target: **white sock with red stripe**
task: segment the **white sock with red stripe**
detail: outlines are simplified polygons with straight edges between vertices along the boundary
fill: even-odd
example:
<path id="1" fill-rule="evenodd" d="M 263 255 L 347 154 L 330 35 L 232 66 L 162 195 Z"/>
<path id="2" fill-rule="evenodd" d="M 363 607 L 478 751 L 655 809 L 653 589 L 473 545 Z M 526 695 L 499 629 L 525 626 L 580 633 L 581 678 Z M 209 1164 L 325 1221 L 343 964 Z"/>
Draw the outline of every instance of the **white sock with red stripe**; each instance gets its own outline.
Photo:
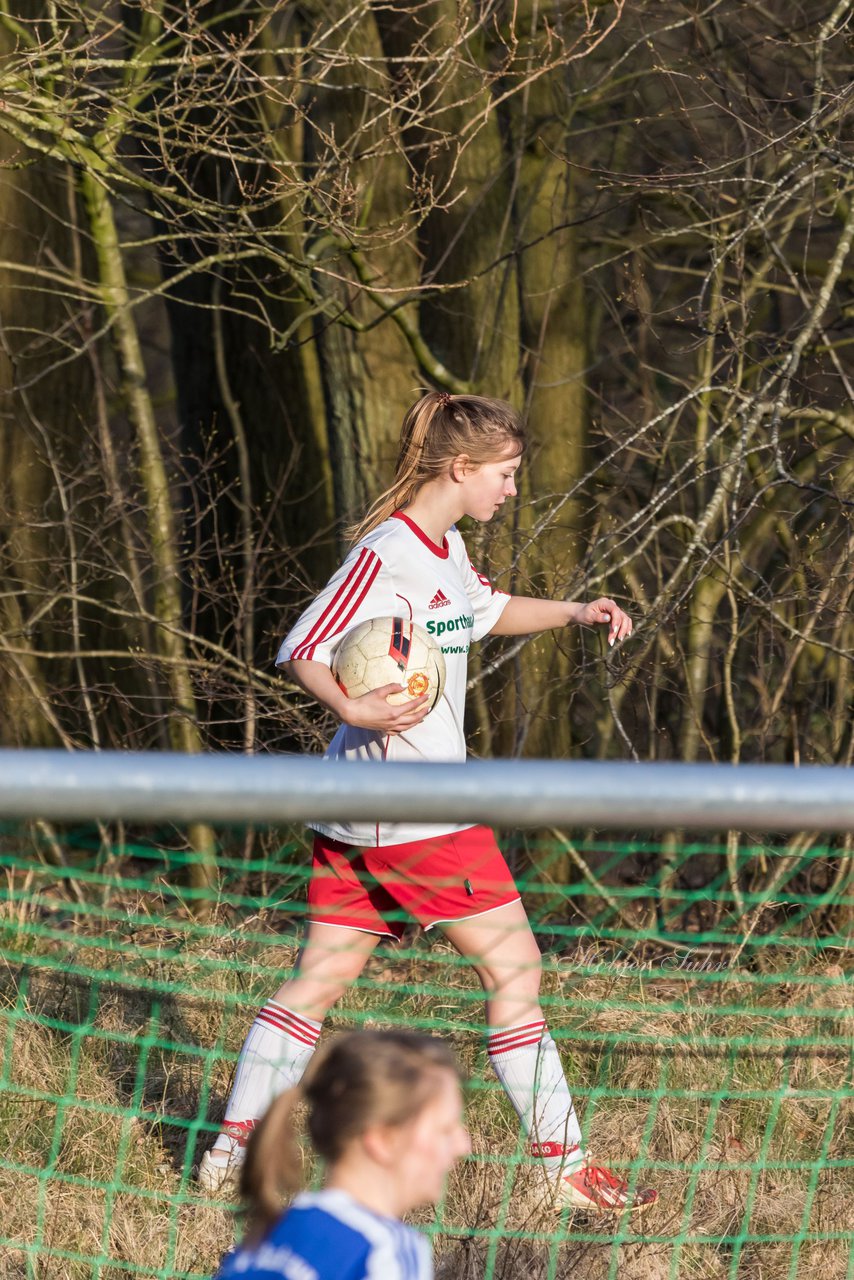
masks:
<path id="1" fill-rule="evenodd" d="M 585 1160 L 581 1145 L 582 1135 L 557 1049 L 543 1019 L 517 1026 L 489 1031 L 487 1047 L 492 1066 L 532 1143 L 532 1154 L 539 1155 L 547 1172 L 556 1176 L 570 1172 Z"/>
<path id="2" fill-rule="evenodd" d="M 218 1136 L 212 1150 L 227 1161 L 240 1158 L 246 1139 L 254 1124 L 265 1112 L 275 1097 L 298 1083 L 314 1051 L 322 1025 L 271 1001 L 260 1010 L 246 1038 L 238 1060 L 233 1087 L 227 1104 L 223 1130 Z"/>

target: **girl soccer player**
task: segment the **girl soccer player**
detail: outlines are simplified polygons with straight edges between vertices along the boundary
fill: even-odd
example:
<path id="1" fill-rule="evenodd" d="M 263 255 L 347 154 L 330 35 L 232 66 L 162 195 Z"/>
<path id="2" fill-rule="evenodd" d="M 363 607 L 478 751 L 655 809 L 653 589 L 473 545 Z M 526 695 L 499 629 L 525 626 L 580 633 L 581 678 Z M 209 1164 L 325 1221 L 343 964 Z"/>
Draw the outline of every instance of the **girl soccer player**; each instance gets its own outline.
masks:
<path id="1" fill-rule="evenodd" d="M 225 1260 L 216 1280 L 375 1280 L 431 1280 L 433 1270 L 429 1245 L 421 1234 L 398 1221 L 404 1212 L 439 1199 L 445 1176 L 456 1159 L 470 1151 L 468 1135 L 462 1123 L 462 1101 L 457 1064 L 449 1048 L 436 1038 L 403 1032 L 355 1032 L 339 1037 L 314 1057 L 299 1086 L 278 1097 L 254 1132 L 241 1173 L 241 1190 L 252 1224 L 243 1244 Z M 320 1192 L 298 1195 L 286 1212 L 281 1211 L 282 1192 L 297 1189 L 301 1164 L 295 1138 L 292 1110 L 302 1098 L 308 1103 L 307 1124 L 313 1147 L 326 1163 L 325 1187 Z"/>
<path id="2" fill-rule="evenodd" d="M 466 516 L 485 523 L 516 492 L 514 479 L 526 442 L 516 411 L 500 400 L 432 392 L 423 396 L 405 415 L 394 484 L 378 498 L 354 533 L 354 545 L 341 567 L 286 637 L 277 660 L 297 682 L 342 721 L 326 754 L 336 759 L 462 761 L 466 754 L 463 728 L 468 648 L 483 636 L 529 634 L 570 624 L 606 625 L 611 645 L 631 634 L 632 622 L 614 601 L 603 597 L 587 604 L 508 595 L 495 589 L 471 564 L 455 522 Z M 359 974 L 380 937 L 400 937 L 402 908 L 428 929 L 437 926 L 476 970 L 485 990 L 489 1058 L 561 1203 L 600 1211 L 643 1208 L 657 1197 L 654 1191 L 629 1185 L 582 1150 L 580 1129 L 557 1050 L 539 1004 L 541 956 L 512 877 L 489 828 L 440 822 L 433 824 L 313 824 L 315 836 L 306 939 L 295 972 L 258 1014 L 241 1053 L 222 1131 L 200 1165 L 201 1184 L 214 1191 L 240 1160 L 246 1139 L 273 1096 L 298 1081 L 312 1053 L 326 1014 Z M 447 672 L 444 696 L 429 716 L 426 695 L 400 706 L 385 700 L 401 686 L 391 685 L 351 700 L 340 689 L 330 671 L 334 648 L 345 633 L 367 619 L 403 615 L 441 637 Z"/>

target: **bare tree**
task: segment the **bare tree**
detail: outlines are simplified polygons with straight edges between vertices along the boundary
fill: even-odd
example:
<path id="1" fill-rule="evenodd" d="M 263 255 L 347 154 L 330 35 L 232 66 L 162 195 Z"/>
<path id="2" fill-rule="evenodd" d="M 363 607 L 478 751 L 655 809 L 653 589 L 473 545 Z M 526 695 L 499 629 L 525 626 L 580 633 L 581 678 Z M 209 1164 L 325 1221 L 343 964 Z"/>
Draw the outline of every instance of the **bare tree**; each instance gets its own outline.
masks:
<path id="1" fill-rule="evenodd" d="M 850 594 L 852 178 L 846 40 L 851 4 L 746 6 L 725 0 L 566 5 L 329 3 L 100 6 L 5 6 L 3 10 L 4 286 L 3 690 L 19 709 L 6 740 L 171 743 L 181 749 L 316 747 L 319 730 L 270 670 L 276 635 L 337 558 L 341 526 L 389 476 L 400 415 L 420 384 L 506 396 L 528 411 L 532 439 L 523 498 L 512 521 L 470 534 L 502 585 L 572 596 L 609 591 L 637 611 L 636 641 L 621 654 L 605 654 L 587 637 L 488 642 L 472 667 L 473 749 L 498 753 L 851 762 Z M 842 894 L 842 866 L 831 859 L 822 874 Z M 210 832 L 198 831 L 193 843 L 210 854 Z"/>

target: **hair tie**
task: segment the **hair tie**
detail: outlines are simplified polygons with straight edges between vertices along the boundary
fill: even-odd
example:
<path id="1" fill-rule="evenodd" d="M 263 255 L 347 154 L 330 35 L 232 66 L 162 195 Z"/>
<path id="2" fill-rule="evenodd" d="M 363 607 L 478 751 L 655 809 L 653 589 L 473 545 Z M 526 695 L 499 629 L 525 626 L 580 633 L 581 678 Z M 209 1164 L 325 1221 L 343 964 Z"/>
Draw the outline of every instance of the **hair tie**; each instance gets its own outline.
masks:
<path id="1" fill-rule="evenodd" d="M 438 392 L 438 398 L 437 403 L 440 408 L 448 408 L 452 402 L 452 395 L 446 391 Z"/>

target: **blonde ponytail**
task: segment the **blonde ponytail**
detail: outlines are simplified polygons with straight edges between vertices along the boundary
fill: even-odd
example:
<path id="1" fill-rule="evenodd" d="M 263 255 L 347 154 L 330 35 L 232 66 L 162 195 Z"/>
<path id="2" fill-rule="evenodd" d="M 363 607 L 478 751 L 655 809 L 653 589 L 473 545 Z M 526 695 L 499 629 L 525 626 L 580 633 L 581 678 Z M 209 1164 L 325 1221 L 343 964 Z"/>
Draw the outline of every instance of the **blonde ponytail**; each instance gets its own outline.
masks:
<path id="1" fill-rule="evenodd" d="M 346 530 L 347 539 L 354 545 L 395 512 L 407 506 L 424 483 L 447 473 L 455 458 L 465 454 L 475 466 L 497 460 L 512 445 L 518 455 L 525 447 L 524 429 L 515 410 L 506 401 L 471 395 L 451 396 L 448 392 L 425 393 L 408 411 L 402 425 L 394 482 L 378 496 L 362 520 Z"/>
<path id="2" fill-rule="evenodd" d="M 257 1239 L 265 1236 L 281 1214 L 283 1196 L 297 1191 L 302 1181 L 302 1160 L 297 1140 L 294 1113 L 302 1098 L 302 1089 L 298 1086 L 285 1092 L 275 1099 L 256 1128 L 248 1145 L 240 1179 L 240 1194 L 246 1204 L 251 1223 L 251 1235 Z"/>

